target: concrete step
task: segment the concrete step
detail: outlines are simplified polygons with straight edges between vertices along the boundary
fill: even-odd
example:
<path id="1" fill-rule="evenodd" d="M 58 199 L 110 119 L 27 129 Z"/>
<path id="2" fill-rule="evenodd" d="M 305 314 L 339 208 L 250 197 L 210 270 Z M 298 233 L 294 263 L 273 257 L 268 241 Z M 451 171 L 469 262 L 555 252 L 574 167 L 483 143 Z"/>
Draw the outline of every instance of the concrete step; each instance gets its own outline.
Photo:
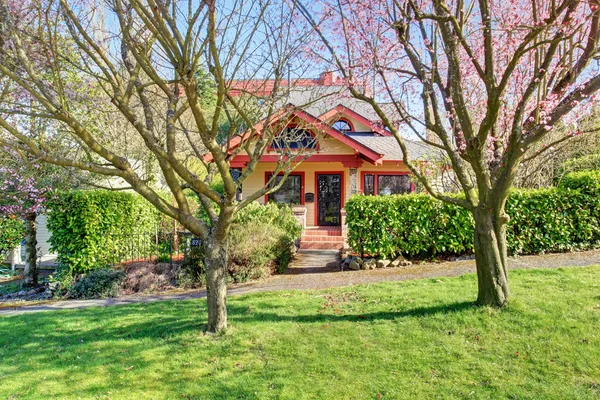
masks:
<path id="1" fill-rule="evenodd" d="M 301 241 L 300 245 L 300 249 L 305 250 L 338 250 L 343 248 L 343 240 L 329 241 L 311 242 Z"/>

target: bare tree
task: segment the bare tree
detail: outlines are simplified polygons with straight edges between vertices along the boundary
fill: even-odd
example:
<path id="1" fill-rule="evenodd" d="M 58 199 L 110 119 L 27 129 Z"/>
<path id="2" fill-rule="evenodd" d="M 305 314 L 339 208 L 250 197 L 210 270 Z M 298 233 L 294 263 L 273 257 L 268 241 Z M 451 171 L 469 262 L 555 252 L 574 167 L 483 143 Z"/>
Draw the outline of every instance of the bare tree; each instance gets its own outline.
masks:
<path id="1" fill-rule="evenodd" d="M 501 307 L 506 304 L 509 294 L 507 259 L 505 203 L 525 154 L 543 140 L 561 123 L 566 127 L 565 134 L 579 130 L 576 122 L 591 110 L 600 86 L 600 77 L 594 59 L 599 56 L 599 0 L 466 1 L 460 0 L 382 0 L 365 2 L 360 0 L 325 0 L 313 8 L 298 0 L 296 4 L 322 44 L 310 49 L 313 56 L 335 66 L 347 81 L 353 96 L 370 103 L 384 126 L 394 134 L 404 154 L 404 162 L 433 197 L 463 207 L 472 213 L 475 223 L 474 243 L 479 287 L 478 304 Z M 451 197 L 437 190 L 419 164 L 410 159 L 401 133 L 407 133 L 446 153 L 464 197 Z M 566 143 L 562 136 L 553 142 Z M 375 87 L 366 92 L 363 87 Z M 541 151 L 530 156 L 545 154 Z"/>
<path id="2" fill-rule="evenodd" d="M 220 332 L 227 328 L 226 292 L 227 238 L 235 213 L 256 199 L 278 189 L 295 166 L 306 157 L 311 149 L 293 149 L 285 145 L 278 146 L 278 161 L 272 179 L 264 186 L 238 203 L 235 194 L 294 113 L 291 107 L 282 107 L 281 88 L 288 64 L 301 68 L 297 55 L 304 36 L 296 25 L 296 19 L 283 2 L 275 0 L 236 0 L 218 5 L 216 1 L 132 0 L 101 0 L 85 2 L 66 0 L 32 0 L 23 2 L 0 2 L 0 79 L 4 92 L 0 116 L 0 144 L 31 155 L 38 161 L 78 169 L 105 176 L 121 178 L 162 213 L 173 218 L 204 241 L 208 299 L 208 332 Z M 145 174 L 134 163 L 147 156 L 157 167 L 174 200 L 162 198 Z M 258 100 L 251 94 L 236 97 L 230 93 L 236 79 L 262 81 L 273 89 Z M 243 174 L 235 181 L 230 172 L 230 160 L 242 151 L 250 157 Z M 51 119 L 53 128 L 42 133 L 30 131 L 24 123 L 25 118 Z M 194 215 L 186 189 L 195 192 L 210 220 L 207 224 Z M 221 194 L 210 186 L 210 179 L 219 175 L 225 188 Z M 199 76 L 213 84 L 212 100 L 208 106 L 206 88 Z M 63 147 L 47 146 L 47 137 L 62 141 Z M 278 173 L 283 173 L 284 179 L 276 181 Z"/>

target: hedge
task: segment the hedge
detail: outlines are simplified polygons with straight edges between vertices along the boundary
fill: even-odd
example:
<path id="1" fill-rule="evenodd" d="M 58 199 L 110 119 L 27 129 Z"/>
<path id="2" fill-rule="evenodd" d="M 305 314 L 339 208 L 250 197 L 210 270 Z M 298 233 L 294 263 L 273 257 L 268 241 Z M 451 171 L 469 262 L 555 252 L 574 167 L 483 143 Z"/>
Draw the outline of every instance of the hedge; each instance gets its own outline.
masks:
<path id="1" fill-rule="evenodd" d="M 9 253 L 9 252 L 16 248 L 22 240 L 24 236 L 24 227 L 23 220 L 15 216 L 0 216 L 0 264 Z"/>
<path id="2" fill-rule="evenodd" d="M 596 153 L 566 161 L 561 166 L 559 170 L 557 175 L 562 178 L 566 175 L 573 172 L 586 171 L 600 170 L 600 153 Z"/>
<path id="3" fill-rule="evenodd" d="M 357 195 L 350 198 L 346 205 L 349 245 L 358 252 L 387 257 L 396 255 L 400 253 L 415 257 L 433 257 L 441 255 L 459 255 L 473 252 L 474 223 L 471 214 L 463 208 L 438 201 L 426 195 L 370 196 Z M 515 190 L 510 193 L 506 208 L 510 218 L 507 228 L 508 251 L 512 254 L 526 254 L 594 248 L 600 246 L 600 171 L 568 174 L 562 182 L 560 187 L 536 190 Z"/>
<path id="4" fill-rule="evenodd" d="M 123 239 L 133 235 L 154 232 L 158 219 L 158 214 L 154 207 L 137 194 L 96 190 L 98 191 L 72 191 L 59 193 L 49 201 L 47 207 L 51 249 L 58 254 L 57 260 L 62 269 L 67 269 L 70 274 L 84 273 L 95 268 L 105 267 L 115 260 L 115 254 L 125 254 L 122 247 L 132 242 Z"/>

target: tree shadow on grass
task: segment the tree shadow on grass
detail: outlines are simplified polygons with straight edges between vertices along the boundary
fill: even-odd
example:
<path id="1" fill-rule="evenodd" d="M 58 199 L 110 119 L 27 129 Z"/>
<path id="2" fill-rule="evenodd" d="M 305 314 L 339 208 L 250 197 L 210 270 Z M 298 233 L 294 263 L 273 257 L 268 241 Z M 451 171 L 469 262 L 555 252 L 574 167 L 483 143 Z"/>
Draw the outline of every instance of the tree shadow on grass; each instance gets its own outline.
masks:
<path id="1" fill-rule="evenodd" d="M 438 314 L 447 314 L 459 312 L 476 307 L 473 302 L 466 301 L 452 304 L 441 304 L 436 306 L 424 307 L 417 307 L 401 311 L 354 313 L 348 314 L 336 313 L 332 311 L 325 312 L 317 312 L 307 315 L 283 315 L 275 313 L 259 312 L 247 312 L 247 307 L 227 307 L 230 311 L 229 315 L 232 323 L 257 322 L 283 322 L 306 323 L 315 323 L 338 322 L 342 321 L 351 322 L 369 322 L 381 320 L 393 320 L 414 317 L 425 317 Z"/>

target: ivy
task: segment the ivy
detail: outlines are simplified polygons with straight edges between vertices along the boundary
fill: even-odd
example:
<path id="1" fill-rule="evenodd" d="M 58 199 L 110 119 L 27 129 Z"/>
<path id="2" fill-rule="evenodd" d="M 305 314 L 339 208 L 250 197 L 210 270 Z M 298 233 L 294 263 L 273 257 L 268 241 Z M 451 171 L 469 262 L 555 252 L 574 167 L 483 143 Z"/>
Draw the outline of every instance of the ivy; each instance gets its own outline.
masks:
<path id="1" fill-rule="evenodd" d="M 446 254 L 460 255 L 473 252 L 474 223 L 470 212 L 460 207 L 438 201 L 428 195 L 366 196 L 359 195 L 351 198 L 346 204 L 349 245 L 359 252 L 389 257 L 400 253 L 417 257 L 433 257 Z M 565 251 L 600 247 L 600 171 L 572 173 L 566 176 L 559 187 L 537 190 L 515 190 L 511 192 L 506 207 L 510 220 L 507 226 L 507 237 L 508 251 L 512 254 L 528 254 L 555 251 Z"/>
<path id="2" fill-rule="evenodd" d="M 51 250 L 58 254 L 57 260 L 62 269 L 67 271 L 71 274 L 84 273 L 90 270 L 107 266 L 115 258 L 115 254 L 127 254 L 123 247 L 132 242 L 125 239 L 131 236 L 153 232 L 158 222 L 158 214 L 154 207 L 137 194 L 122 192 L 98 191 L 71 191 L 59 193 L 47 202 L 48 228 L 51 234 L 50 240 Z"/>

